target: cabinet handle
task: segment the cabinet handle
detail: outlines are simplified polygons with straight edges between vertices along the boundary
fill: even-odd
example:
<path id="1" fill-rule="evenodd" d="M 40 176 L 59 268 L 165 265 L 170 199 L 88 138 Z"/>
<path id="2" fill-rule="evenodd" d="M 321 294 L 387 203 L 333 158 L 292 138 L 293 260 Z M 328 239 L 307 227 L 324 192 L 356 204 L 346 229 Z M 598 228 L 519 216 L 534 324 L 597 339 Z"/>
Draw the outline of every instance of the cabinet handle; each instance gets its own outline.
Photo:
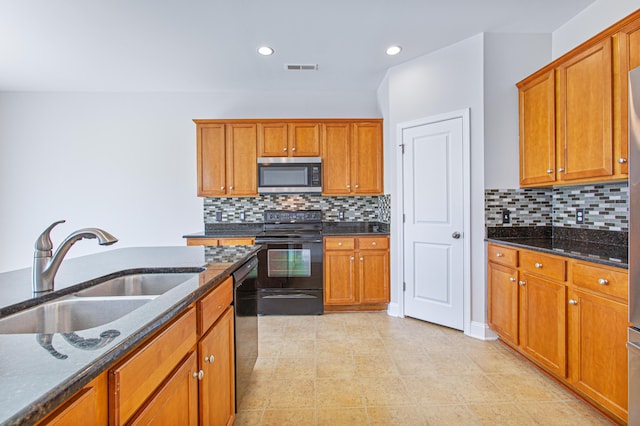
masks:
<path id="1" fill-rule="evenodd" d="M 519 281 L 519 285 L 522 286 L 526 285 L 526 281 L 522 280 L 524 281 Z"/>
<path id="2" fill-rule="evenodd" d="M 496 252 L 496 257 L 503 257 L 504 255 L 502 253 L 498 252 L 497 254 Z"/>
<path id="3" fill-rule="evenodd" d="M 623 164 L 627 163 L 627 159 L 625 158 L 619 158 L 618 161 L 619 164 Z"/>
<path id="4" fill-rule="evenodd" d="M 563 168 L 558 168 L 557 172 L 558 171 L 560 173 L 565 171 L 565 169 Z"/>
<path id="5" fill-rule="evenodd" d="M 214 360 L 215 360 L 215 356 L 213 354 L 208 356 L 207 355 L 204 359 L 206 363 L 207 362 L 213 364 Z"/>
<path id="6" fill-rule="evenodd" d="M 570 305 L 577 305 L 578 303 L 578 301 L 573 299 L 570 299 L 569 302 Z"/>
<path id="7" fill-rule="evenodd" d="M 543 267 L 543 264 L 541 263 L 535 263 L 534 267 L 539 269 Z"/>
<path id="8" fill-rule="evenodd" d="M 199 379 L 197 380 L 202 380 L 204 376 L 204 372 L 205 371 L 201 370 L 197 372 L 194 372 L 192 376 L 195 378 Z"/>
<path id="9" fill-rule="evenodd" d="M 547 174 L 552 174 L 553 173 L 553 169 L 547 169 Z"/>
<path id="10" fill-rule="evenodd" d="M 606 285 L 608 284 L 608 280 L 603 278 L 601 278 L 598 280 L 598 284 L 602 285 Z"/>
<path id="11" fill-rule="evenodd" d="M 294 147 L 293 146 L 292 151 L 296 151 L 296 148 Z"/>
<path id="12" fill-rule="evenodd" d="M 512 277 L 509 278 L 510 282 L 516 282 L 516 278 Z"/>

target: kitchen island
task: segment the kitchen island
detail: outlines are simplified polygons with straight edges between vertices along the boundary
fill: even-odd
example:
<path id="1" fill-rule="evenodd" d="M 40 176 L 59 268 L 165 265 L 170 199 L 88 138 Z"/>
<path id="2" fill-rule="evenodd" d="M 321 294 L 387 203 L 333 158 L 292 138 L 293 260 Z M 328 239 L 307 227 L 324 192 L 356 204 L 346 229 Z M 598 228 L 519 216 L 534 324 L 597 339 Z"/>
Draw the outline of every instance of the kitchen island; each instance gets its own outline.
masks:
<path id="1" fill-rule="evenodd" d="M 195 247 L 157 247 L 117 249 L 98 254 L 64 260 L 56 278 L 55 293 L 33 298 L 31 290 L 31 267 L 0 274 L 0 319 L 11 314 L 91 286 L 105 279 L 133 273 L 163 272 L 168 273 L 193 272 L 195 276 L 190 279 L 116 320 L 103 325 L 75 332 L 72 340 L 57 333 L 50 335 L 49 345 L 43 344 L 42 334 L 0 334 L 0 384 L 3 390 L 0 396 L 0 425 L 31 424 L 41 419 L 94 379 L 116 364 L 156 332 L 172 321 L 196 301 L 217 287 L 249 258 L 257 253 L 259 246 L 238 246 L 209 248 Z M 95 342 L 106 335 L 110 336 L 107 345 L 82 345 L 77 342 Z"/>

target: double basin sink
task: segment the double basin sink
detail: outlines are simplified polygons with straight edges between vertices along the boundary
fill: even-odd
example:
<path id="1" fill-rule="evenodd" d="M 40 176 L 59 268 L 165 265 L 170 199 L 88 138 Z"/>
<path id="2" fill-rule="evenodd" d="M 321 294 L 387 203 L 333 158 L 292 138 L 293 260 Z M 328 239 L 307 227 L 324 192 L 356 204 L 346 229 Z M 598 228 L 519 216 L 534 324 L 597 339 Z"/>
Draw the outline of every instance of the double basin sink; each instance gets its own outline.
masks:
<path id="1" fill-rule="evenodd" d="M 110 279 L 74 293 L 0 319 L 0 334 L 49 333 L 65 333 L 83 330 L 106 324 L 122 317 L 172 289 L 197 276 L 200 272 L 180 272 L 178 273 L 146 273 L 125 275 Z"/>

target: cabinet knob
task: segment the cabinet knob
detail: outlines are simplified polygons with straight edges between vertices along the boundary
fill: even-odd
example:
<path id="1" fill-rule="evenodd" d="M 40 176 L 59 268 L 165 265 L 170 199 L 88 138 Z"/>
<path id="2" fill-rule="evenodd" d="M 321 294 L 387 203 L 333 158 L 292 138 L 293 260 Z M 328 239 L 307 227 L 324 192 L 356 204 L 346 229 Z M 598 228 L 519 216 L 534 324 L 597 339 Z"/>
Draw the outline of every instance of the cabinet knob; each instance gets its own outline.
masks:
<path id="1" fill-rule="evenodd" d="M 342 246 L 344 244 L 342 242 L 338 242 L 338 246 Z"/>
<path id="2" fill-rule="evenodd" d="M 619 164 L 623 164 L 627 163 L 627 159 L 625 158 L 619 158 L 618 161 Z"/>
<path id="3" fill-rule="evenodd" d="M 510 282 L 516 282 L 516 278 L 512 277 L 509 278 Z"/>
<path id="4" fill-rule="evenodd" d="M 461 236 L 460 232 L 456 232 L 458 231 L 452 233 L 452 238 L 457 239 L 459 239 Z"/>
<path id="5" fill-rule="evenodd" d="M 355 188 L 358 189 L 359 187 L 358 183 L 357 185 L 356 183 Z"/>
<path id="6" fill-rule="evenodd" d="M 364 261 L 364 257 L 360 257 L 360 261 Z"/>
<path id="7" fill-rule="evenodd" d="M 222 186 L 220 188 L 221 190 L 225 190 L 223 189 L 226 187 Z"/>
<path id="8" fill-rule="evenodd" d="M 569 302 L 570 305 L 577 305 L 578 303 L 578 301 L 573 299 L 570 299 Z"/>
<path id="9" fill-rule="evenodd" d="M 496 252 L 496 257 L 502 257 L 504 256 L 503 253 L 498 252 L 497 254 Z"/>
<path id="10" fill-rule="evenodd" d="M 233 186 L 230 186 L 229 189 L 232 190 L 233 190 Z"/>
<path id="11" fill-rule="evenodd" d="M 346 188 L 349 189 L 352 187 L 349 185 L 347 185 Z"/>
<path id="12" fill-rule="evenodd" d="M 377 245 L 377 242 L 373 241 L 375 242 L 371 242 L 373 243 L 370 245 L 375 246 Z"/>
<path id="13" fill-rule="evenodd" d="M 535 263 L 534 267 L 539 269 L 543 267 L 543 264 L 541 263 Z"/>
<path id="14" fill-rule="evenodd" d="M 603 278 L 601 278 L 598 280 L 598 284 L 602 285 L 606 285 L 608 284 L 608 280 Z"/>
<path id="15" fill-rule="evenodd" d="M 526 285 L 526 281 L 519 281 L 519 285 L 522 286 Z"/>
<path id="16" fill-rule="evenodd" d="M 292 151 L 296 151 L 296 147 L 294 147 L 293 146 Z"/>
<path id="17" fill-rule="evenodd" d="M 549 174 L 553 173 L 553 169 L 547 169 L 547 174 Z"/>
<path id="18" fill-rule="evenodd" d="M 282 149 L 284 150 L 282 151 L 285 151 L 286 153 L 287 149 L 286 147 Z"/>
<path id="19" fill-rule="evenodd" d="M 205 371 L 201 370 L 197 372 L 194 372 L 192 376 L 195 378 L 199 379 L 197 380 L 202 380 L 204 376 L 204 372 Z"/>
<path id="20" fill-rule="evenodd" d="M 208 356 L 207 355 L 204 359 L 206 363 L 207 362 L 212 364 L 214 362 L 215 358 L 216 357 L 212 354 Z"/>
<path id="21" fill-rule="evenodd" d="M 565 169 L 563 168 L 558 168 L 557 172 L 558 171 L 560 173 L 565 171 Z"/>
<path id="22" fill-rule="evenodd" d="M 355 260 L 355 257 L 351 257 L 350 260 L 353 261 Z"/>

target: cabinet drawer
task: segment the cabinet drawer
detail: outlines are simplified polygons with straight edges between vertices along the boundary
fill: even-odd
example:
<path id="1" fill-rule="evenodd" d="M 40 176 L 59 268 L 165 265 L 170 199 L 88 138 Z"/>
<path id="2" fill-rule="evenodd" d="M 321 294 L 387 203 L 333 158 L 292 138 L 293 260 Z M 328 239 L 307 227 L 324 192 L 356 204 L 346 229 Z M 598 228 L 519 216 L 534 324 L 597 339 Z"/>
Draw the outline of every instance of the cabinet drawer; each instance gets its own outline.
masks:
<path id="1" fill-rule="evenodd" d="M 325 249 L 330 250 L 353 250 L 355 247 L 355 238 L 351 237 L 326 237 L 324 240 Z"/>
<path id="2" fill-rule="evenodd" d="M 183 315 L 134 354 L 109 372 L 109 415 L 112 424 L 125 424 L 136 411 L 155 390 L 169 375 L 183 358 L 196 344 L 196 310 L 191 308 Z"/>
<path id="3" fill-rule="evenodd" d="M 566 261 L 562 259 L 542 254 L 537 252 L 525 251 L 521 251 L 519 260 L 521 269 L 530 273 L 550 278 L 559 281 L 566 281 Z"/>
<path id="4" fill-rule="evenodd" d="M 220 316 L 233 301 L 233 277 L 228 277 L 225 281 L 220 284 L 213 290 L 201 299 L 197 304 L 199 313 L 198 332 L 202 336 L 208 329 Z"/>
<path id="5" fill-rule="evenodd" d="M 518 255 L 518 249 L 509 248 L 492 244 L 488 244 L 488 260 L 492 262 L 501 264 L 513 267 L 517 267 Z"/>
<path id="6" fill-rule="evenodd" d="M 622 298 L 628 300 L 628 273 L 625 271 L 618 271 L 602 267 L 597 265 L 578 262 L 572 263 L 572 280 L 573 284 L 609 295 Z"/>
<path id="7" fill-rule="evenodd" d="M 387 237 L 359 237 L 358 240 L 358 249 L 389 249 L 389 241 Z"/>

